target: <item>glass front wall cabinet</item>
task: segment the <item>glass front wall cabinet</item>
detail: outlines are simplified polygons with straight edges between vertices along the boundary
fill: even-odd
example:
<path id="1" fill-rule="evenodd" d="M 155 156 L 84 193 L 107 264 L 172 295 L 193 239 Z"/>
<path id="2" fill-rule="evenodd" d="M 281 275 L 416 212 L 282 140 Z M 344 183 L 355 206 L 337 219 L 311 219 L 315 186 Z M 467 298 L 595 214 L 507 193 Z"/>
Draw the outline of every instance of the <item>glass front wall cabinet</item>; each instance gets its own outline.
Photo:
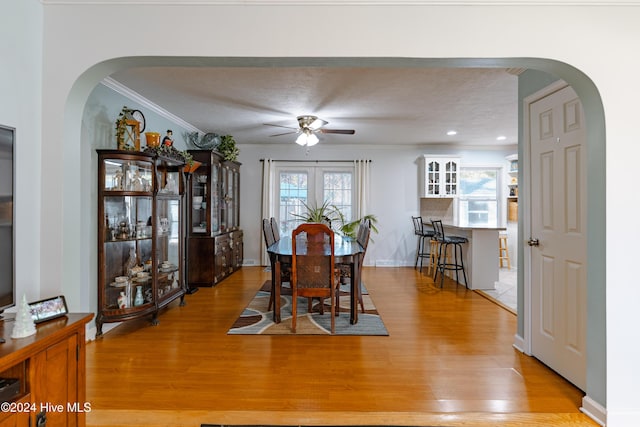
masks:
<path id="1" fill-rule="evenodd" d="M 146 153 L 114 150 L 98 150 L 98 287 L 98 313 L 96 317 L 97 334 L 101 336 L 103 323 L 124 321 L 148 315 L 152 316 L 153 323 L 157 323 L 157 310 L 177 298 L 184 296 L 185 282 L 182 276 L 182 260 L 184 249 L 182 243 L 182 203 L 184 190 L 183 163 Z"/>
<path id="2" fill-rule="evenodd" d="M 187 282 L 190 287 L 213 286 L 236 270 L 241 267 L 243 245 L 242 244 L 243 235 L 239 228 L 239 188 L 240 180 L 239 173 L 240 163 L 224 161 L 221 154 L 211 150 L 190 150 L 189 152 L 201 165 L 194 171 L 186 176 L 189 193 L 187 198 L 189 217 L 187 243 Z"/>
<path id="3" fill-rule="evenodd" d="M 421 182 L 420 197 L 427 198 L 447 197 L 450 198 L 456 197 L 458 194 L 460 159 L 456 158 L 452 158 L 424 155 L 421 162 Z"/>

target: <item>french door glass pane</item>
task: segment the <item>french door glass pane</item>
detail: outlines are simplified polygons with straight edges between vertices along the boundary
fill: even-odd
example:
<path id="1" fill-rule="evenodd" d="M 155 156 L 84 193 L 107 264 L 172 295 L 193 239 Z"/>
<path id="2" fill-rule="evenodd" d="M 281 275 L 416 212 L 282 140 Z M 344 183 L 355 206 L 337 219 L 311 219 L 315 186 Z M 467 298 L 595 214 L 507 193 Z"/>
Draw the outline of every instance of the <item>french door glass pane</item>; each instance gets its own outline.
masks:
<path id="1" fill-rule="evenodd" d="M 325 172 L 323 175 L 324 179 L 323 190 L 324 201 L 329 201 L 330 204 L 335 206 L 341 211 L 344 216 L 346 221 L 350 221 L 352 217 L 352 172 Z"/>
<path id="2" fill-rule="evenodd" d="M 303 221 L 293 215 L 301 215 L 305 213 L 306 209 L 303 204 L 309 204 L 308 199 L 308 172 L 281 172 L 279 182 L 280 187 L 279 192 L 280 197 L 279 204 L 279 222 L 281 234 L 288 235 Z"/>

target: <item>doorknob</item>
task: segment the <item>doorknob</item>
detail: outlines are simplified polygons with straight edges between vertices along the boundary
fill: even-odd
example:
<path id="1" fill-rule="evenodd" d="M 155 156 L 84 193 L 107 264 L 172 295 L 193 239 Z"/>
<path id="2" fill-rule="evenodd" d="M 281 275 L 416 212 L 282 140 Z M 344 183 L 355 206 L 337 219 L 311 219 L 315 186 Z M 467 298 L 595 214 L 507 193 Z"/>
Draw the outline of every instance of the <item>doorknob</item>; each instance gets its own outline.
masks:
<path id="1" fill-rule="evenodd" d="M 539 246 L 539 240 L 537 239 L 530 238 L 527 242 L 528 245 L 531 246 Z"/>

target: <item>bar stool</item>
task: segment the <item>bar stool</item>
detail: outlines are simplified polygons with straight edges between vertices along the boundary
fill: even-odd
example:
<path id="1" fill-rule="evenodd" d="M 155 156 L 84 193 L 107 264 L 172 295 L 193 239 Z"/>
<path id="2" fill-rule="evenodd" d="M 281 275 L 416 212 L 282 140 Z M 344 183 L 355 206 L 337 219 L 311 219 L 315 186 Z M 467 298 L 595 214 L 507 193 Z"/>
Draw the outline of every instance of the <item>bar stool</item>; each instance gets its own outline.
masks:
<path id="1" fill-rule="evenodd" d="M 443 287 L 445 271 L 456 271 L 456 282 L 459 282 L 459 271 L 462 271 L 465 283 L 465 287 L 468 288 L 468 284 L 463 258 L 462 245 L 469 242 L 466 237 L 458 236 L 445 236 L 444 229 L 441 220 L 435 220 L 431 220 L 435 234 L 435 238 L 439 244 L 439 248 L 437 260 L 436 271 L 434 278 L 434 282 L 437 278 L 439 272 L 441 275 L 441 288 Z M 453 261 L 445 259 L 447 252 L 452 245 L 453 253 L 452 255 Z"/>
<path id="2" fill-rule="evenodd" d="M 508 252 L 507 235 L 504 233 L 500 233 L 499 238 L 499 268 L 503 268 L 506 261 L 506 268 L 511 270 L 509 251 Z"/>
<path id="3" fill-rule="evenodd" d="M 425 229 L 423 221 L 421 216 L 412 216 L 412 219 L 414 227 L 414 234 L 418 236 L 418 242 L 415 261 L 414 268 L 417 268 L 418 263 L 418 259 L 420 259 L 420 267 L 419 271 L 422 272 L 423 259 L 430 258 L 430 252 L 427 252 L 426 249 L 425 241 L 428 237 L 431 241 L 431 239 L 434 235 L 436 233 L 432 230 Z"/>

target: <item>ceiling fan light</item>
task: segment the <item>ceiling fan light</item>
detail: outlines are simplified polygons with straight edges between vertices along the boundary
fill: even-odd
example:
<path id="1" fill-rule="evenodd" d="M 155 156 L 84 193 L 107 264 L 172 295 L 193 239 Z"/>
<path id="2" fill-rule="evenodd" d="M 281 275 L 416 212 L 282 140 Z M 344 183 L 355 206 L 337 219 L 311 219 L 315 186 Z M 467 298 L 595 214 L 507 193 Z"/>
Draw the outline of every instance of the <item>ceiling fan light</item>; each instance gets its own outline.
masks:
<path id="1" fill-rule="evenodd" d="M 305 133 L 301 133 L 297 138 L 295 141 L 298 145 L 304 146 L 307 145 L 307 136 Z"/>
<path id="2" fill-rule="evenodd" d="M 307 146 L 310 147 L 317 144 L 319 141 L 318 137 L 314 134 L 312 133 L 307 136 Z"/>

